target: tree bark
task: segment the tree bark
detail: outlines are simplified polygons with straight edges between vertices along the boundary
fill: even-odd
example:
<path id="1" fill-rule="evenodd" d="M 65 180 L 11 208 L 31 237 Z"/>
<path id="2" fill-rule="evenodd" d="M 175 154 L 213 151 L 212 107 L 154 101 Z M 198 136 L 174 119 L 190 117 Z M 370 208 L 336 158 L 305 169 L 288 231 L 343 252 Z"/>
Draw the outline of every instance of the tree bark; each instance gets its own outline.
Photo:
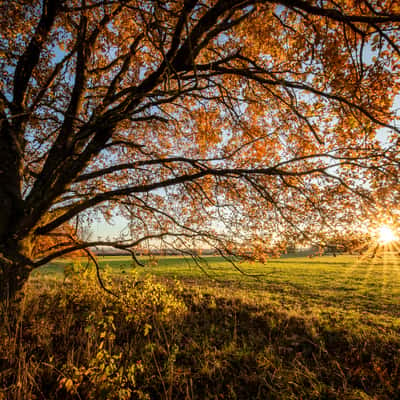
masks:
<path id="1" fill-rule="evenodd" d="M 23 265 L 4 261 L 0 261 L 0 302 L 11 303 L 18 300 L 22 294 L 22 290 L 29 277 L 29 275 L 32 269 L 30 265 Z"/>
<path id="2" fill-rule="evenodd" d="M 10 123 L 2 107 L 0 111 L 0 158 L 1 162 L 0 171 L 0 301 L 14 301 L 26 282 L 32 269 L 30 261 L 30 232 L 22 233 L 20 227 L 25 215 L 24 201 L 22 197 L 24 139 L 23 134 L 24 122 L 22 117 L 14 118 L 14 123 Z"/>

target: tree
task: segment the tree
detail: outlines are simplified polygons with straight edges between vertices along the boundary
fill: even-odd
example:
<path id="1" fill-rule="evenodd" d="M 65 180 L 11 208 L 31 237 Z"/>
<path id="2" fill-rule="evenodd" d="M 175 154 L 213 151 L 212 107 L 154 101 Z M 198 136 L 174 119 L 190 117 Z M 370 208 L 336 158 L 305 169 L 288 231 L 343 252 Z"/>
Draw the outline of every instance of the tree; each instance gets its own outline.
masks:
<path id="1" fill-rule="evenodd" d="M 400 47 L 400 6 L 397 1 L 353 0 L 147 0 L 16 0 L 1 2 L 1 75 L 0 200 L 0 287 L 2 299 L 15 297 L 32 270 L 54 258 L 95 245 L 108 245 L 132 251 L 149 239 L 159 239 L 182 251 L 197 243 L 217 249 L 223 255 L 273 252 L 282 249 L 287 238 L 311 239 L 327 232 L 351 230 L 370 208 L 395 206 L 399 200 L 399 131 L 392 106 L 399 87 Z M 73 227 L 99 214 L 119 213 L 130 219 L 129 233 L 112 242 L 82 240 Z"/>

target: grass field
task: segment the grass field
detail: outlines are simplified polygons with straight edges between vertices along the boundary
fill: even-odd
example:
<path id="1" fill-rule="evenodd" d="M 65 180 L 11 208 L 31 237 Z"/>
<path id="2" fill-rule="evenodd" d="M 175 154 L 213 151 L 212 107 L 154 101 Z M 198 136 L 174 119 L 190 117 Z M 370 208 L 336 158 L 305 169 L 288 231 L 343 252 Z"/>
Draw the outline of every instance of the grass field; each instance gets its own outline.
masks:
<path id="1" fill-rule="evenodd" d="M 68 266 L 68 261 L 62 259 L 35 272 L 26 290 L 27 294 L 17 326 L 19 334 L 9 335 L 0 347 L 0 365 L 6 372 L 0 373 L 0 399 L 4 398 L 159 399 L 400 399 L 400 258 L 392 252 L 380 258 L 369 259 L 346 255 L 308 258 L 289 257 L 272 260 L 265 265 L 248 263 L 238 264 L 244 273 L 239 272 L 228 262 L 216 257 L 207 257 L 201 266 L 207 274 L 196 265 L 180 257 L 162 257 L 148 262 L 146 267 L 133 267 L 128 257 L 98 257 L 105 285 L 119 298 L 98 289 L 93 268 Z M 11 325 L 5 323 L 2 327 L 4 338 Z"/>
<path id="2" fill-rule="evenodd" d="M 133 271 L 141 276 L 152 275 L 162 278 L 177 279 L 187 284 L 203 286 L 203 290 L 219 291 L 224 288 L 229 296 L 230 291 L 235 292 L 239 289 L 246 297 L 253 298 L 262 297 L 290 309 L 294 306 L 309 313 L 310 308 L 324 310 L 328 307 L 333 311 L 345 314 L 353 312 L 369 313 L 375 318 L 393 318 L 393 324 L 400 324 L 400 258 L 393 254 L 389 254 L 382 258 L 370 259 L 354 256 L 292 257 L 269 260 L 268 264 L 246 263 L 239 263 L 238 266 L 244 273 L 239 272 L 228 262 L 219 257 L 205 257 L 201 265 L 205 272 L 191 260 L 180 257 L 160 257 L 150 261 L 144 259 L 146 267 L 133 267 L 129 256 L 100 256 L 98 260 L 101 268 L 106 268 L 108 273 L 129 275 Z M 55 263 L 42 268 L 34 273 L 34 278 L 42 277 L 60 279 L 64 279 L 64 266 L 68 261 L 60 260 Z"/>

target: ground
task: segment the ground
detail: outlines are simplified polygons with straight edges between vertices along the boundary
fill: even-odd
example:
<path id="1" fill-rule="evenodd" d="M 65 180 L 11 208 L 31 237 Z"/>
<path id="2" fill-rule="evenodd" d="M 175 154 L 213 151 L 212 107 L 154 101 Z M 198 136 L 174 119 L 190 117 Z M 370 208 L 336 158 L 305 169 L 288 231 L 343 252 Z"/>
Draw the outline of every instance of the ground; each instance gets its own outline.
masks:
<path id="1" fill-rule="evenodd" d="M 34 273 L 26 290 L 26 296 L 17 322 L 2 321 L 0 349 L 0 398 L 119 399 L 139 398 L 160 399 L 400 399 L 400 260 L 397 254 L 388 253 L 378 259 L 346 255 L 308 258 L 288 257 L 272 260 L 265 264 L 247 263 L 238 265 L 246 274 L 240 273 L 228 262 L 216 257 L 207 257 L 202 265 L 207 275 L 196 265 L 180 257 L 164 257 L 148 262 L 146 267 L 133 267 L 128 257 L 99 257 L 104 283 L 117 297 L 98 288 L 93 269 L 78 261 L 60 260 Z"/>

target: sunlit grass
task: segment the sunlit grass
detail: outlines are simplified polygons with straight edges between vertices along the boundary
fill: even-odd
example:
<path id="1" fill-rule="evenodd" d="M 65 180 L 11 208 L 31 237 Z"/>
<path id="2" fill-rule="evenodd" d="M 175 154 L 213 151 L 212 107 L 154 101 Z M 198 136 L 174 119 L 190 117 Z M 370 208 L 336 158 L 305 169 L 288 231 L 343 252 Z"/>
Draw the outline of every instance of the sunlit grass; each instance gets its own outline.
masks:
<path id="1" fill-rule="evenodd" d="M 207 275 L 192 262 L 181 257 L 161 257 L 152 260 L 142 259 L 149 263 L 143 268 L 134 266 L 129 257 L 113 256 L 99 257 L 100 268 L 109 268 L 110 273 L 128 275 L 133 270 L 142 275 L 151 274 L 161 278 L 178 279 L 193 285 L 230 287 L 243 290 L 250 296 L 262 293 L 288 306 L 299 303 L 304 310 L 310 304 L 319 306 L 334 305 L 341 307 L 357 308 L 369 303 L 369 309 L 376 308 L 377 312 L 388 307 L 399 305 L 400 293 L 400 259 L 393 247 L 386 246 L 377 252 L 372 247 L 365 255 L 359 256 L 350 255 L 313 257 L 299 257 L 272 259 L 265 264 L 251 263 L 239 263 L 240 268 L 250 275 L 257 275 L 257 278 L 244 275 L 234 269 L 230 263 L 218 257 L 205 257 L 203 265 Z M 40 275 L 51 275 L 62 279 L 62 260 L 41 270 Z"/>

